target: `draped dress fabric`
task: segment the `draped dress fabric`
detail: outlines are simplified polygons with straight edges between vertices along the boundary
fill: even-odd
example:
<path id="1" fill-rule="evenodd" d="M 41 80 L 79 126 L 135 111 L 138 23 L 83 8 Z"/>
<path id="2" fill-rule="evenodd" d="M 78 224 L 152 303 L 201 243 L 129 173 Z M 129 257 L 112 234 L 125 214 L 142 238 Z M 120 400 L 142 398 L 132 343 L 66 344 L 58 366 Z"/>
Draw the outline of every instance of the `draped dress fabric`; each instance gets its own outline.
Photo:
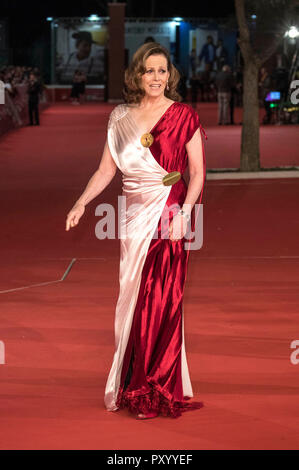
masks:
<path id="1" fill-rule="evenodd" d="M 124 408 L 135 414 L 156 411 L 161 415 L 176 418 L 184 411 L 202 408 L 203 402 L 186 402 L 194 397 L 186 358 L 183 317 L 183 295 L 190 249 L 185 249 L 186 237 L 174 242 L 167 237 L 169 223 L 184 203 L 188 187 L 183 177 L 174 185 L 164 186 L 162 177 L 173 171 L 179 171 L 182 176 L 189 162 L 185 145 L 199 128 L 207 138 L 196 111 L 185 103 L 173 102 L 150 131 L 155 140 L 150 147 L 143 147 L 140 140 L 142 134 L 130 111 L 130 106 L 126 104 L 117 105 L 110 114 L 107 132 L 107 141 L 112 157 L 122 174 L 124 206 L 121 210 L 119 286 L 119 293 L 115 314 L 115 351 L 105 390 L 104 402 L 107 410 L 114 411 Z M 191 215 L 191 227 L 194 231 L 195 216 L 193 207 Z M 204 182 L 206 165 L 203 145 Z M 202 198 L 202 188 L 199 204 Z"/>

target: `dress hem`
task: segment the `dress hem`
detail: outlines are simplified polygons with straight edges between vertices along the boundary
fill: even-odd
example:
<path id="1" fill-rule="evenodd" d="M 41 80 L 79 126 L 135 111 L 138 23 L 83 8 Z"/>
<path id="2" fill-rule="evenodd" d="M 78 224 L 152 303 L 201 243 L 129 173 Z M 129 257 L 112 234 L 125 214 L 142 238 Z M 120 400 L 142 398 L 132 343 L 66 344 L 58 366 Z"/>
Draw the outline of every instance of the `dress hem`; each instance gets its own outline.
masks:
<path id="1" fill-rule="evenodd" d="M 119 391 L 116 406 L 120 409 L 128 408 L 129 412 L 136 415 L 140 413 L 145 414 L 152 412 L 156 412 L 160 415 L 167 417 L 178 418 L 184 412 L 203 408 L 205 403 L 201 402 L 191 402 L 189 403 L 184 400 L 190 400 L 190 397 L 184 397 L 183 401 L 177 401 L 169 400 L 155 385 L 149 384 L 150 390 L 145 393 L 143 392 L 126 392 L 122 387 Z"/>

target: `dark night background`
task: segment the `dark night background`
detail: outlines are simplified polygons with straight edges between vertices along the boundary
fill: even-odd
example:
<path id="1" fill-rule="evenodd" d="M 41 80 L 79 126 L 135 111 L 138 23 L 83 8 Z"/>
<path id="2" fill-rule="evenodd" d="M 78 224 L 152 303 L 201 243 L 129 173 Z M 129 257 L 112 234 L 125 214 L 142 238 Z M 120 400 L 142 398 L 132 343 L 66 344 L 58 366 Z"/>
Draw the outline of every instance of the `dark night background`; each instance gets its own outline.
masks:
<path id="1" fill-rule="evenodd" d="M 50 80 L 50 55 L 51 51 L 50 22 L 45 21 L 47 17 L 73 17 L 88 16 L 93 13 L 102 16 L 108 16 L 108 1 L 94 0 L 76 1 L 70 2 L 54 0 L 44 2 L 25 2 L 18 0 L 1 0 L 0 17 L 8 19 L 9 57 L 9 63 L 16 65 L 39 65 L 46 80 Z M 228 0 L 222 3 L 205 1 L 200 2 L 176 0 L 168 1 L 153 1 L 127 0 L 126 5 L 126 17 L 158 17 L 169 18 L 178 16 L 187 17 L 223 18 L 234 13 L 234 0 Z"/>
<path id="2" fill-rule="evenodd" d="M 108 16 L 108 1 L 87 0 L 83 1 L 64 2 L 58 0 L 54 0 L 43 2 L 25 2 L 18 0 L 1 0 L 0 16 L 8 18 L 10 23 L 10 47 L 21 47 L 30 46 L 37 39 L 46 39 L 49 28 L 49 24 L 46 21 L 46 17 L 50 16 L 54 17 L 69 16 L 88 16 L 93 13 L 102 16 Z M 188 1 L 182 2 L 182 0 L 162 1 L 163 0 L 153 2 L 136 0 L 131 0 L 127 2 L 126 11 L 126 16 L 141 17 L 152 17 L 152 5 L 154 5 L 153 11 L 155 17 L 173 17 L 177 16 L 188 17 L 208 17 L 213 18 L 220 17 L 224 17 L 234 12 L 234 0 L 226 0 L 225 2 L 197 1 Z"/>

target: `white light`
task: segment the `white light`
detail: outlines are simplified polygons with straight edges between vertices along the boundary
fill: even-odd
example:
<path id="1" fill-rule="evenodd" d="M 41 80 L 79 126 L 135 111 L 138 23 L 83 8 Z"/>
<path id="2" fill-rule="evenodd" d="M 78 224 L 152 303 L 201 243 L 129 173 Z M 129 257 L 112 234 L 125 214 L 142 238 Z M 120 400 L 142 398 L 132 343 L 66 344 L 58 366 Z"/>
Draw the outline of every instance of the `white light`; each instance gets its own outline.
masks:
<path id="1" fill-rule="evenodd" d="M 49 21 L 53 21 L 53 17 L 47 17 L 46 20 Z"/>
<path id="2" fill-rule="evenodd" d="M 251 16 L 252 19 L 256 19 L 258 17 L 254 14 L 252 15 Z"/>
<path id="3" fill-rule="evenodd" d="M 88 19 L 90 21 L 98 21 L 100 19 L 98 15 L 94 14 L 93 14 L 89 16 Z"/>
<path id="4" fill-rule="evenodd" d="M 174 18 L 173 19 L 174 22 L 179 22 L 183 21 L 183 18 L 179 17 L 176 17 Z"/>
<path id="5" fill-rule="evenodd" d="M 290 27 L 289 31 L 286 32 L 286 34 L 289 38 L 293 39 L 299 36 L 299 32 L 297 28 L 295 26 L 291 26 L 293 27 Z"/>

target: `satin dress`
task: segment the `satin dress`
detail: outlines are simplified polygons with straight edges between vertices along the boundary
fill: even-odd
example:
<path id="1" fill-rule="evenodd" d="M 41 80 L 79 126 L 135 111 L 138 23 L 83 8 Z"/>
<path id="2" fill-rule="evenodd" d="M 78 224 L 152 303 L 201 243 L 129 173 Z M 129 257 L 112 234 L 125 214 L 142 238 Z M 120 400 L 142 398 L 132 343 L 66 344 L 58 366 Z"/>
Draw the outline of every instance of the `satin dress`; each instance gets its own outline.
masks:
<path id="1" fill-rule="evenodd" d="M 167 236 L 169 223 L 184 203 L 188 185 L 182 177 L 174 184 L 166 186 L 163 182 L 163 177 L 177 170 L 182 176 L 188 164 L 188 157 L 185 145 L 199 128 L 207 139 L 196 112 L 190 105 L 179 102 L 173 102 L 150 131 L 153 141 L 148 148 L 142 144 L 142 133 L 133 117 L 128 104 L 117 105 L 110 114 L 107 131 L 107 141 L 112 157 L 122 174 L 122 205 L 120 217 L 120 236 L 119 294 L 115 312 L 115 351 L 105 390 L 104 402 L 107 410 L 114 411 L 125 408 L 135 414 L 156 411 L 161 415 L 176 418 L 184 411 L 198 409 L 203 406 L 203 402 L 188 402 L 193 395 L 185 349 L 183 315 L 183 295 L 186 278 L 189 250 L 185 249 L 186 237 L 174 242 Z M 191 214 L 191 226 L 194 231 L 195 205 Z M 203 162 L 205 182 L 206 163 L 203 144 Z M 203 187 L 197 203 L 201 203 Z"/>

